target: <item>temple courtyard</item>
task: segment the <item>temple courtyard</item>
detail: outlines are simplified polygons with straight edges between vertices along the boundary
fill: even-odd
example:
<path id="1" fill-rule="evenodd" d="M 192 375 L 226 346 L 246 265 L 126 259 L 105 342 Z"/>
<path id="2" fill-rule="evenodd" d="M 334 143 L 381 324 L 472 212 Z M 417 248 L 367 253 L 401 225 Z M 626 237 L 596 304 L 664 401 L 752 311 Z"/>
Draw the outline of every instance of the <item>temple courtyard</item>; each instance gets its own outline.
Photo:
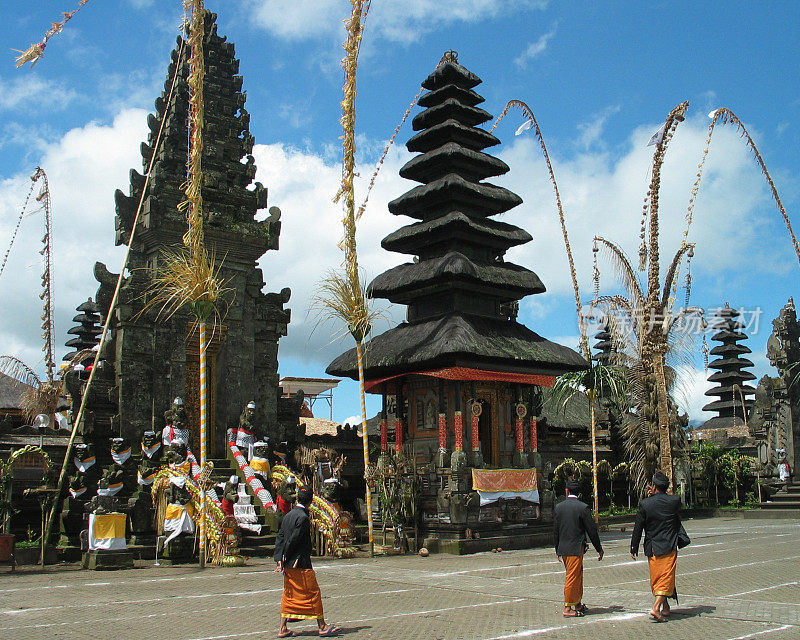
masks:
<path id="1" fill-rule="evenodd" d="M 584 619 L 566 619 L 561 616 L 563 572 L 550 548 L 462 556 L 440 555 L 316 561 L 327 619 L 343 627 L 343 638 L 463 639 L 482 640 L 541 636 L 555 638 L 693 638 L 705 640 L 786 639 L 800 637 L 800 520 L 725 518 L 689 519 L 685 523 L 693 544 L 679 554 L 678 572 L 679 605 L 673 605 L 673 619 L 659 626 L 648 621 L 646 613 L 651 603 L 646 561 L 633 562 L 628 555 L 630 526 L 616 525 L 602 535 L 607 557 L 599 563 L 593 550 L 586 556 L 585 601 L 591 609 Z M 117 640 L 213 640 L 275 637 L 282 582 L 269 560 L 251 560 L 245 568 L 156 567 L 151 560 L 138 569 L 110 573 L 82 571 L 71 567 L 48 568 L 44 573 L 23 566 L 15 575 L 0 567 L 0 639 L 63 638 Z M 294 623 L 299 636 L 316 636 L 316 623 Z"/>

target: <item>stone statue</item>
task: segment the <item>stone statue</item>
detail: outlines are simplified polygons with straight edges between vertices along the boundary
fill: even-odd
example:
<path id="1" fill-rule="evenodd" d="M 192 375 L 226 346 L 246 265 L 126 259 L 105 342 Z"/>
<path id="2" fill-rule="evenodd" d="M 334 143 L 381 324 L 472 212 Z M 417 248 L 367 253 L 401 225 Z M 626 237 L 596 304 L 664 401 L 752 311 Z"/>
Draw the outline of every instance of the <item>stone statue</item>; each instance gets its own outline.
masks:
<path id="1" fill-rule="evenodd" d="M 297 489 L 297 485 L 295 477 L 289 474 L 280 484 L 277 492 L 276 503 L 280 512 L 285 515 L 292 507 L 296 499 Z"/>
<path id="2" fill-rule="evenodd" d="M 99 514 L 116 512 L 120 511 L 120 507 L 119 500 L 115 497 L 119 490 L 117 486 L 113 471 L 108 470 L 99 481 L 97 493 L 86 505 L 85 509 L 91 513 Z"/>
<path id="3" fill-rule="evenodd" d="M 155 462 L 159 461 L 163 453 L 162 445 L 162 441 L 156 431 L 144 431 L 141 441 L 141 451 L 143 461 L 145 458 Z"/>
<path id="4" fill-rule="evenodd" d="M 234 510 L 233 506 L 238 500 L 238 488 L 239 480 L 236 475 L 232 475 L 227 482 L 226 482 L 222 491 L 221 510 L 228 516 L 234 516 Z"/>
<path id="5" fill-rule="evenodd" d="M 188 454 L 187 443 L 181 439 L 174 439 L 171 443 L 164 457 L 165 462 L 175 467 L 183 466 L 187 462 Z"/>
<path id="6" fill-rule="evenodd" d="M 181 438 L 185 443 L 189 443 L 189 436 L 188 419 L 182 398 L 176 397 L 171 406 L 164 414 L 165 426 L 162 432 L 162 444 L 167 447 L 177 438 Z"/>
<path id="7" fill-rule="evenodd" d="M 249 461 L 249 465 L 261 480 L 265 487 L 270 487 L 270 466 L 269 459 L 270 451 L 268 441 L 258 441 L 253 446 L 253 453 Z"/>
<path id="8" fill-rule="evenodd" d="M 240 448 L 248 457 L 252 455 L 251 448 L 255 444 L 256 428 L 253 423 L 256 412 L 256 404 L 252 401 L 246 405 L 241 414 L 239 420 L 239 426 L 236 435 L 236 446 Z"/>

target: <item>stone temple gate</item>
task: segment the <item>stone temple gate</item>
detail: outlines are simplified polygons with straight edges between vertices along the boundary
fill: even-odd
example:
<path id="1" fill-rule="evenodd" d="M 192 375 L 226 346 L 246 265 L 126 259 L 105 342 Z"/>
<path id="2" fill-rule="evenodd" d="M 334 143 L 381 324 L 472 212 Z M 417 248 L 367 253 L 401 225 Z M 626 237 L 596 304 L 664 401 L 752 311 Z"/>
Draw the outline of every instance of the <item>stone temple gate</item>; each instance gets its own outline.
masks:
<path id="1" fill-rule="evenodd" d="M 206 245 L 220 267 L 220 276 L 229 291 L 219 309 L 221 316 L 211 335 L 208 357 L 210 368 L 210 420 L 209 457 L 225 454 L 225 429 L 236 424 L 244 405 L 253 400 L 258 408 L 254 424 L 262 425 L 268 436 L 281 439 L 297 424 L 299 401 L 281 397 L 278 372 L 278 340 L 286 334 L 291 311 L 284 308 L 292 292 L 286 287 L 278 293 L 262 293 L 265 283 L 256 262 L 267 250 L 278 250 L 281 211 L 273 207 L 267 215 L 267 188 L 254 181 L 256 170 L 252 153 L 254 143 L 233 44 L 217 34 L 216 15 L 206 13 L 204 45 L 207 73 L 205 80 L 205 140 L 202 162 L 205 176 L 203 191 Z M 155 102 L 156 112 L 148 117 L 150 135 L 140 148 L 145 172 L 156 153 L 145 194 L 145 176 L 132 169 L 128 194 L 116 191 L 116 245 L 129 244 L 134 216 L 140 199 L 144 202 L 119 300 L 111 321 L 111 335 L 97 372 L 84 427 L 84 440 L 121 435 L 137 442 L 144 430 L 163 428 L 163 414 L 177 395 L 185 399 L 193 448 L 197 451 L 198 330 L 188 313 L 180 312 L 167 320 L 147 306 L 148 290 L 166 249 L 180 247 L 187 220 L 177 207 L 184 198 L 181 188 L 186 173 L 188 100 L 187 51 L 180 48 L 180 37 L 171 57 L 164 92 Z M 104 320 L 108 312 L 117 276 L 97 262 L 94 273 L 100 284 L 96 305 Z M 156 152 L 154 143 L 163 124 L 163 142 Z M 169 89 L 177 72 L 176 90 L 170 101 Z"/>

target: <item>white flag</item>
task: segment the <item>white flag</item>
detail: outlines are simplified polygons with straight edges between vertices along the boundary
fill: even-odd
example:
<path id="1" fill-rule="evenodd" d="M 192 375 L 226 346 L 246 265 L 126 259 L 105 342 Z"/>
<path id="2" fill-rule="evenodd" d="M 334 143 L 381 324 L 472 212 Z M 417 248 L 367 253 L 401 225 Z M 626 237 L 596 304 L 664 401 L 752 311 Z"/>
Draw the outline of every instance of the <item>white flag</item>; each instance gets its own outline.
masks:
<path id="1" fill-rule="evenodd" d="M 664 133 L 666 121 L 653 135 L 650 139 L 647 145 L 648 147 L 658 145 L 662 140 Z"/>
<path id="2" fill-rule="evenodd" d="M 528 119 L 521 125 L 518 128 L 515 132 L 515 136 L 519 135 L 525 131 L 533 128 L 533 120 Z"/>
<path id="3" fill-rule="evenodd" d="M 716 109 L 712 111 L 708 114 L 708 116 L 711 120 L 712 119 L 715 117 L 719 110 L 720 109 Z"/>

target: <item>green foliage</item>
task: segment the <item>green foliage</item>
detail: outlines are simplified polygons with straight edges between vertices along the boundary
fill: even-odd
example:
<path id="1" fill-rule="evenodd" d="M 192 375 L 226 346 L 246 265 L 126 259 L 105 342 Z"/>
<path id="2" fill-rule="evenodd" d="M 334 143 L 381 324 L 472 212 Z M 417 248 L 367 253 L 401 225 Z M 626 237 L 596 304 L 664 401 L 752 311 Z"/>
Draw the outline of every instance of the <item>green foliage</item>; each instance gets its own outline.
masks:
<path id="1" fill-rule="evenodd" d="M 726 487 L 734 491 L 741 482 L 743 477 L 751 472 L 753 459 L 747 456 L 743 456 L 738 450 L 731 450 L 721 455 L 718 460 L 718 476 Z"/>
<path id="2" fill-rule="evenodd" d="M 563 411 L 570 400 L 575 394 L 582 391 L 586 393 L 592 403 L 600 396 L 608 397 L 619 404 L 623 405 L 627 389 L 626 383 L 627 377 L 622 368 L 592 362 L 590 368 L 581 371 L 565 373 L 557 378 L 552 390 L 553 401 L 558 408 Z"/>

